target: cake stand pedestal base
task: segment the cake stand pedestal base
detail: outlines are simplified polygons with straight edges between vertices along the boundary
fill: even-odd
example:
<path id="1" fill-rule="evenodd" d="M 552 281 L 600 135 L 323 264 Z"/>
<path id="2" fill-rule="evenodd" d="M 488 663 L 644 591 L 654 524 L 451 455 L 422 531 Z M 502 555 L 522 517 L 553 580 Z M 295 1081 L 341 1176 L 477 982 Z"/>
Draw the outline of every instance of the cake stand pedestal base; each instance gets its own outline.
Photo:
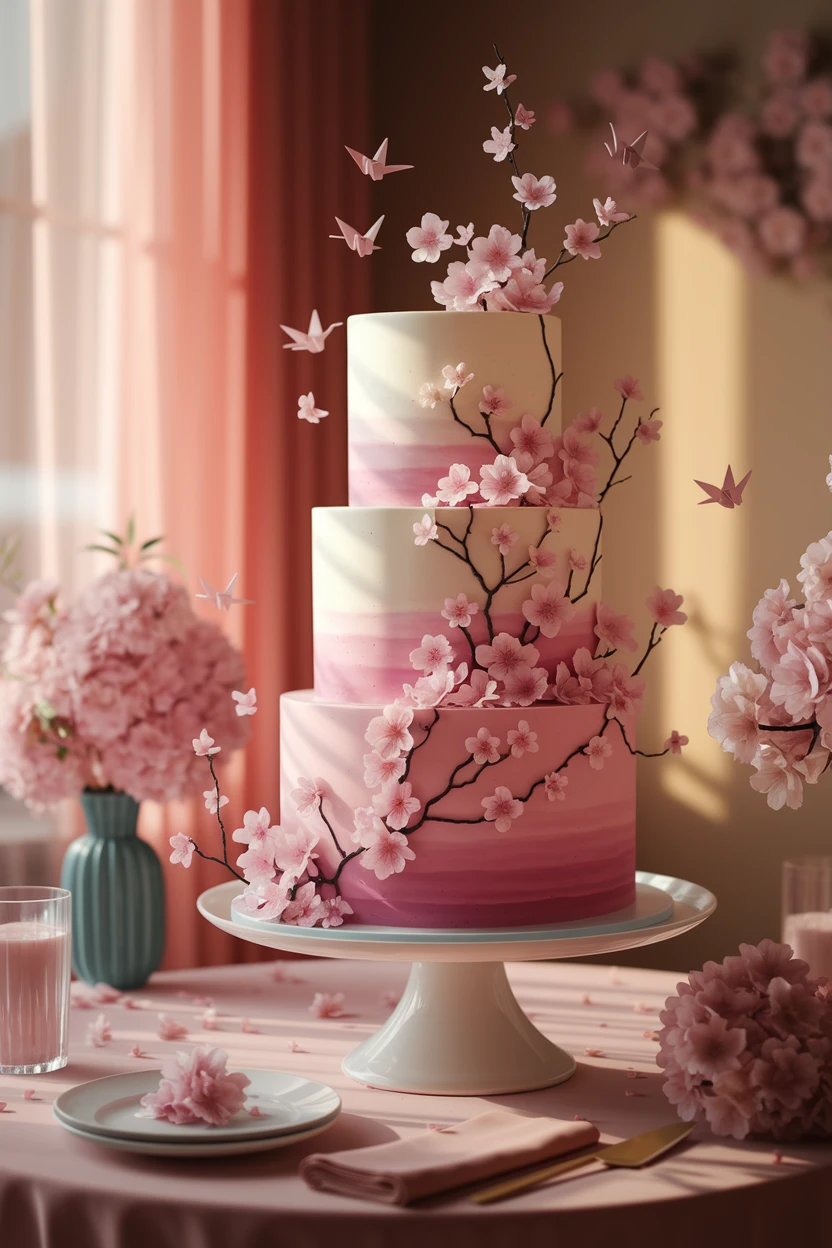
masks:
<path id="1" fill-rule="evenodd" d="M 449 962 L 414 962 L 403 997 L 387 1022 L 343 1060 L 343 1069 L 352 1079 L 371 1087 L 422 1094 L 485 1095 L 524 1092 L 564 1082 L 577 1070 L 574 1058 L 547 1039 L 531 1022 L 514 997 L 502 962 L 459 963 Z"/>

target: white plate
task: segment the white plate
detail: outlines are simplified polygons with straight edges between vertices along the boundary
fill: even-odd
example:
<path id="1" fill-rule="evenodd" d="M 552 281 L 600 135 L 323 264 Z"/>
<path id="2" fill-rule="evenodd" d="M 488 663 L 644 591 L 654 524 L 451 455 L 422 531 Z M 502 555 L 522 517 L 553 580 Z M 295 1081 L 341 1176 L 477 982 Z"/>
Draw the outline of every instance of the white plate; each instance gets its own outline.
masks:
<path id="1" fill-rule="evenodd" d="M 292 1146 L 297 1143 L 313 1138 L 333 1125 L 334 1119 L 310 1129 L 288 1134 L 277 1134 L 264 1137 L 219 1141 L 215 1143 L 163 1143 L 151 1139 L 137 1140 L 79 1130 L 58 1119 L 61 1125 L 74 1136 L 102 1147 L 140 1155 L 173 1158 L 216 1158 L 253 1153 Z"/>
<path id="2" fill-rule="evenodd" d="M 53 1112 L 58 1121 L 69 1129 L 96 1137 L 126 1141 L 164 1144 L 177 1149 L 190 1145 L 209 1147 L 224 1142 L 239 1143 L 291 1135 L 329 1125 L 340 1112 L 341 1100 L 331 1087 L 289 1073 L 258 1070 L 243 1070 L 251 1082 L 246 1089 L 246 1108 L 234 1116 L 225 1127 L 197 1125 L 176 1125 L 150 1118 L 137 1117 L 142 1096 L 158 1088 L 162 1075 L 160 1070 L 146 1069 L 133 1073 L 106 1077 L 75 1086 L 60 1095 L 54 1103 Z M 263 1116 L 253 1117 L 246 1110 L 256 1104 Z"/>

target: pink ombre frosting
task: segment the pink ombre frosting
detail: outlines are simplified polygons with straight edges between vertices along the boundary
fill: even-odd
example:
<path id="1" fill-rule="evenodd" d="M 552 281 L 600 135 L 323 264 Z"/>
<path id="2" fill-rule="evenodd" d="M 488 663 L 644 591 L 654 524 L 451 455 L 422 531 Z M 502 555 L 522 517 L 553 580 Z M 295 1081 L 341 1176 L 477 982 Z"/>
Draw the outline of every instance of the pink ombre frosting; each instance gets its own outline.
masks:
<path id="1" fill-rule="evenodd" d="M 614 726 L 606 733 L 613 752 L 599 773 L 582 756 L 570 763 L 565 801 L 550 802 L 539 787 L 507 832 L 497 832 L 493 823 L 427 823 L 408 840 L 416 856 L 401 873 L 380 881 L 356 859 L 343 870 L 340 884 L 357 922 L 418 927 L 502 927 L 546 924 L 612 912 L 631 903 L 634 896 L 635 840 L 635 762 Z M 427 744 L 415 754 L 409 777 L 415 795 L 422 803 L 444 789 L 454 765 L 466 756 L 465 741 L 485 725 L 502 743 L 522 718 L 538 736 L 539 750 L 486 769 L 477 781 L 437 803 L 438 812 L 453 818 L 480 818 L 483 799 L 502 784 L 519 796 L 602 728 L 605 709 L 598 706 L 546 707 L 491 709 L 444 708 Z M 341 844 L 352 850 L 353 810 L 371 804 L 372 793 L 364 786 L 362 757 L 370 749 L 364 738 L 370 719 L 381 713 L 381 706 L 328 702 L 305 690 L 281 697 L 281 825 L 289 830 L 303 824 L 323 833 L 316 850 L 326 871 L 334 867 L 338 859 L 317 812 L 302 822 L 290 795 L 299 775 L 320 775 L 326 779 L 325 811 Z M 417 712 L 426 723 L 432 713 Z"/>

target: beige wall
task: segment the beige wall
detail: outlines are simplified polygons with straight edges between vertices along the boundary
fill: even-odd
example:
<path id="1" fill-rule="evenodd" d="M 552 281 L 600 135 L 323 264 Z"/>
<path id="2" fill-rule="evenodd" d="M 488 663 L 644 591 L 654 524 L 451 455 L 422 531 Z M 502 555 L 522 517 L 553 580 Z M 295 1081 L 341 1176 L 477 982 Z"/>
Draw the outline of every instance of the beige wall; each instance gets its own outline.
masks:
<path id="1" fill-rule="evenodd" d="M 832 527 L 832 500 L 823 483 L 832 442 L 832 284 L 816 288 L 748 277 L 716 243 L 681 214 L 644 215 L 612 239 L 600 263 L 577 261 L 564 271 L 564 415 L 593 404 L 612 409 L 611 379 L 627 370 L 642 379 L 647 397 L 660 405 L 666 423 L 661 443 L 638 454 L 636 479 L 612 496 L 603 561 L 605 596 L 644 622 L 643 601 L 656 581 L 685 594 L 691 619 L 685 630 L 668 636 L 658 653 L 640 729 L 643 748 L 657 748 L 674 726 L 689 734 L 692 744 L 682 760 L 642 761 L 639 779 L 639 866 L 705 883 L 720 897 L 718 914 L 696 932 L 628 959 L 683 969 L 733 951 L 738 943 L 779 934 L 779 862 L 791 853 L 832 851 L 832 777 L 810 792 L 801 812 L 772 812 L 748 784 L 750 769 L 731 764 L 707 735 L 706 722 L 716 676 L 734 659 L 747 657 L 746 631 L 754 602 L 783 575 L 794 579 L 802 549 Z M 501 115 L 493 93 L 483 94 L 479 65 L 495 63 L 489 40 L 496 39 L 518 79 L 515 98 L 542 114 L 554 95 L 582 90 L 591 71 L 611 64 L 628 65 L 645 52 L 666 56 L 733 46 L 752 64 L 771 29 L 817 22 L 830 10 L 824 0 L 712 0 L 573 6 L 530 0 L 523 4 L 376 0 L 374 16 L 376 133 L 391 136 L 391 159 L 414 162 L 415 171 L 386 179 L 376 190 L 379 211 L 387 214 L 374 267 L 376 307 L 385 310 L 432 306 L 428 283 L 439 268 L 413 264 L 402 234 L 429 209 L 456 223 L 474 220 L 479 231 L 514 217 L 507 168 L 490 162 L 479 146 Z M 540 255 L 556 253 L 565 223 L 590 213 L 595 188 L 581 171 L 581 141 L 553 138 L 540 123 L 524 147 L 522 167 L 553 174 L 560 187 L 557 205 L 539 214 L 532 240 Z M 754 468 L 747 504 L 738 512 L 698 507 L 693 475 L 716 481 L 729 458 L 739 472 Z"/>

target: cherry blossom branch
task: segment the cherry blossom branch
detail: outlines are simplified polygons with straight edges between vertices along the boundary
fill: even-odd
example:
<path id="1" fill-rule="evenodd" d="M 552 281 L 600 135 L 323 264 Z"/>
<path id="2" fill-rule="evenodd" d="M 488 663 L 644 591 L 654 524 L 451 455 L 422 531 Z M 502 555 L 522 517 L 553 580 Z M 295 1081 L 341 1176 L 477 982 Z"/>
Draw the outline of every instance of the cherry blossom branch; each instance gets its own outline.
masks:
<path id="1" fill-rule="evenodd" d="M 551 372 L 552 382 L 549 402 L 546 411 L 540 421 L 541 427 L 545 425 L 553 409 L 557 387 L 563 373 L 558 374 L 549 347 L 546 335 L 544 315 L 538 315 L 539 324 L 540 322 L 543 343 Z"/>
<path id="2" fill-rule="evenodd" d="M 321 818 L 327 828 L 338 853 L 343 860 L 346 856 L 346 853 L 341 846 L 330 821 L 324 811 L 323 806 L 323 797 L 319 802 L 318 810 Z"/>
<path id="3" fill-rule="evenodd" d="M 603 511 L 599 509 L 599 518 L 594 547 L 586 580 L 582 591 L 570 600 L 574 603 L 578 602 L 587 595 L 596 569 L 602 558 L 600 551 L 600 544 L 604 521 L 604 516 Z"/>
<path id="4" fill-rule="evenodd" d="M 557 268 L 573 261 L 578 258 L 578 254 L 567 253 L 564 246 L 559 253 L 557 259 L 544 274 L 543 280 L 545 281 Z M 599 244 L 603 243 L 620 225 L 624 225 L 637 219 L 637 214 L 633 214 L 626 219 L 626 221 L 615 222 L 608 227 L 605 233 L 601 234 L 596 238 L 595 242 Z"/>
<path id="5" fill-rule="evenodd" d="M 628 738 L 623 724 L 620 720 L 616 720 L 624 743 L 631 755 L 647 758 L 652 758 L 663 757 L 671 751 L 668 746 L 660 751 L 652 752 L 646 752 L 638 748 L 632 746 Z"/>
<path id="6" fill-rule="evenodd" d="M 213 757 L 210 753 L 206 755 L 209 766 L 211 776 L 214 784 L 216 805 L 216 816 L 221 832 L 223 859 L 224 865 L 237 874 L 228 862 L 227 853 L 227 840 L 226 831 L 221 814 L 220 788 L 218 778 L 215 771 Z M 243 878 L 241 875 L 237 878 Z"/>
<path id="7" fill-rule="evenodd" d="M 439 719 L 439 708 L 433 707 L 434 717 L 430 724 L 426 727 L 424 736 L 421 741 L 410 750 L 402 777 L 400 783 L 406 781 L 410 771 L 413 755 L 426 744 L 435 726 Z"/>
<path id="8" fill-rule="evenodd" d="M 457 411 L 454 400 L 459 391 L 460 387 L 456 387 L 452 393 L 448 401 L 454 420 L 467 430 L 471 436 L 486 439 L 497 453 L 502 454 L 501 449 L 494 438 L 491 428 L 490 421 L 486 413 L 481 413 L 486 427 L 486 431 L 478 431 L 461 417 Z"/>
<path id="9" fill-rule="evenodd" d="M 817 743 L 821 730 L 821 725 L 814 719 L 804 724 L 775 725 L 761 724 L 757 725 L 759 731 L 782 732 L 788 732 L 811 731 L 812 735 L 811 741 L 808 749 L 803 757 L 806 758 L 812 753 Z"/>
<path id="10" fill-rule="evenodd" d="M 188 838 L 193 848 L 194 853 L 203 860 L 213 862 L 225 868 L 240 881 L 246 883 L 245 877 L 234 868 L 230 864 L 226 859 L 220 859 L 214 856 L 209 855 L 203 852 L 192 838 Z"/>
<path id="11" fill-rule="evenodd" d="M 518 179 L 522 176 L 517 162 L 515 153 L 519 146 L 516 142 L 516 133 L 515 112 L 510 101 L 507 87 L 504 87 L 502 93 L 509 119 L 510 140 L 513 145 L 513 150 L 508 152 L 508 158 L 515 175 Z M 531 215 L 530 211 L 525 204 L 521 204 L 521 211 L 523 224 L 521 250 L 525 249 L 526 245 Z M 500 64 L 507 65 L 495 42 L 493 45 L 495 54 Z"/>
<path id="12" fill-rule="evenodd" d="M 456 778 L 463 769 L 473 762 L 473 756 L 469 755 L 454 768 L 444 790 L 425 803 L 421 816 L 415 824 L 402 830 L 407 836 L 418 830 L 427 821 L 436 820 L 444 822 L 461 822 L 453 819 L 446 820 L 440 816 L 432 816 L 428 813 L 434 808 L 436 804 L 453 791 L 458 791 L 476 782 L 484 771 L 490 767 L 495 767 L 510 756 L 510 751 L 491 762 L 487 762 L 477 765 L 476 771 L 467 779 L 457 783 Z"/>
<path id="13" fill-rule="evenodd" d="M 658 623 L 654 621 L 645 653 L 632 673 L 633 678 L 638 675 L 648 658 L 650 654 L 660 643 L 665 632 L 667 632 L 667 627 L 660 627 Z M 660 631 L 657 634 L 659 627 Z"/>

